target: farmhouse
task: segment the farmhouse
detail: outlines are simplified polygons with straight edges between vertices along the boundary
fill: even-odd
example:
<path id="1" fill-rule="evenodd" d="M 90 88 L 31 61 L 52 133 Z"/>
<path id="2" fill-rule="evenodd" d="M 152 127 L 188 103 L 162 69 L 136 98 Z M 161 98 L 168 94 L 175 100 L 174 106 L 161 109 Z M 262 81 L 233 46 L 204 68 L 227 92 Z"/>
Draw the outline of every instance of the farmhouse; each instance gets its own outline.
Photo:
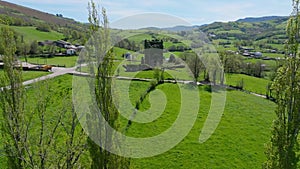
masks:
<path id="1" fill-rule="evenodd" d="M 71 45 L 71 43 L 61 40 L 57 40 L 59 41 L 54 41 L 53 44 L 59 47 L 64 48 L 65 48 L 69 45 Z"/>
<path id="2" fill-rule="evenodd" d="M 39 47 L 40 46 L 53 45 L 53 41 L 49 40 L 47 40 L 43 42 L 38 42 Z"/>

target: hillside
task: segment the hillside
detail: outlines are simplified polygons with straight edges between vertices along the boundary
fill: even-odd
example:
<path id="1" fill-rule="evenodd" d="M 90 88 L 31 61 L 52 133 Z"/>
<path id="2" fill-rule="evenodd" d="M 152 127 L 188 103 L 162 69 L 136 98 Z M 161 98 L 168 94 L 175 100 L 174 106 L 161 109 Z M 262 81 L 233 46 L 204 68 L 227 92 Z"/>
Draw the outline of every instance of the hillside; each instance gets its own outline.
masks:
<path id="1" fill-rule="evenodd" d="M 286 19 L 289 17 L 283 16 L 266 16 L 264 17 L 247 17 L 243 19 L 238 19 L 237 22 L 260 22 L 273 20 L 280 19 Z"/>
<path id="2" fill-rule="evenodd" d="M 38 20 L 41 21 L 51 24 L 53 24 L 61 26 L 77 24 L 79 23 L 75 21 L 76 20 L 61 17 L 51 14 L 42 12 L 40 11 L 29 8 L 15 4 L 4 1 L 0 1 L 0 14 L 5 15 L 12 16 L 10 17 L 18 18 L 30 23 L 35 22 Z"/>
<path id="3" fill-rule="evenodd" d="M 105 54 L 112 57 L 101 58 L 107 41 L 103 38 L 99 41 L 91 41 L 90 45 L 85 43 L 89 37 L 87 25 L 64 17 L 59 14 L 53 15 L 0 0 L 0 23 L 7 21 L 9 26 L 16 32 L 16 47 L 18 47 L 16 54 L 21 61 L 33 64 L 46 64 L 37 66 L 45 68 L 52 64 L 51 72 L 34 72 L 23 71 L 21 75 L 27 80 L 32 79 L 32 83 L 24 87 L 24 110 L 20 113 L 26 124 L 21 126 L 24 133 L 16 136 L 21 140 L 20 145 L 28 146 L 28 150 L 24 151 L 24 167 L 9 167 L 10 158 L 19 157 L 12 152 L 13 156 L 5 154 L 14 144 L 4 132 L 0 137 L 0 168 L 28 168 L 32 166 L 38 168 L 89 168 L 93 165 L 92 160 L 104 158 L 103 153 L 95 154 L 100 148 L 91 145 L 95 130 L 97 142 L 104 135 L 111 138 L 107 128 L 98 128 L 98 123 L 107 120 L 120 133 L 129 138 L 144 141 L 173 130 L 172 135 L 160 140 L 155 140 L 136 151 L 134 145 L 126 145 L 128 154 L 147 150 L 156 151 L 156 145 L 163 145 L 185 133 L 184 137 L 166 152 L 147 158 L 131 158 L 129 163 L 120 167 L 153 169 L 163 168 L 260 168 L 266 159 L 265 146 L 270 140 L 272 123 L 275 118 L 276 103 L 264 98 L 273 95 L 268 95 L 271 78 L 277 67 L 277 57 L 283 56 L 283 44 L 286 38 L 285 29 L 287 18 L 277 17 L 247 18 L 228 23 L 217 22 L 207 25 L 187 27 L 183 26 L 162 29 L 153 27 L 137 30 L 111 30 L 112 40 L 116 41 L 114 48 Z M 153 70 L 131 72 L 126 68 L 148 66 L 148 58 L 156 60 Z M 85 45 L 85 49 L 80 56 L 70 56 L 66 50 L 75 50 L 75 43 Z M 10 107 L 6 107 L 0 107 L 0 125 L 5 126 Z M 5 66 L 12 65 L 10 69 L 0 70 L 0 78 L 13 69 L 13 59 L 9 65 L 3 58 Z M 43 82 L 33 80 L 33 78 L 48 75 L 54 77 Z M 207 141 L 202 143 L 201 135 L 213 132 Z M 109 160 L 122 164 L 118 157 L 110 155 Z M 12 105 L 8 95 L 0 98 Z M 103 105 L 106 107 L 104 112 L 94 111 Z M 201 52 L 201 61 L 207 61 L 202 66 L 197 56 Z M 48 26 L 49 30 L 40 30 L 40 25 Z M 8 84 L 3 83 L 2 91 L 6 91 Z M 62 41 L 55 40 L 63 39 L 74 44 L 74 46 Z M 199 77 L 193 77 L 193 72 L 198 71 Z M 11 90 L 18 92 L 14 87 L 21 86 L 16 83 Z M 98 120 L 99 115 L 105 115 L 105 119 Z M 191 127 L 189 131 L 183 132 L 187 125 Z M 113 141 L 106 139 L 104 143 L 108 145 Z M 108 67 L 114 74 L 106 74 Z M 107 92 L 107 97 L 100 96 L 103 92 Z M 225 75 L 219 65 L 224 65 Z M 139 119 L 151 120 L 142 123 Z M 123 149 L 123 144 L 118 144 L 115 145 Z M 219 52 L 220 59 L 214 57 Z M 248 56 L 243 55 L 251 50 Z M 36 41 L 45 41 L 44 43 L 37 43 Z M 257 52 L 261 56 L 254 57 Z M 195 95 L 189 95 L 193 90 Z M 99 78 L 93 80 L 91 76 Z M 60 75 L 67 72 L 71 74 Z M 108 88 L 112 90 L 101 90 Z M 226 91 L 226 96 L 222 94 Z"/>
<path id="4" fill-rule="evenodd" d="M 198 29 L 201 31 L 212 34 L 216 35 L 217 38 L 225 39 L 229 37 L 235 37 L 236 39 L 243 40 L 258 40 L 265 39 L 265 38 L 277 40 L 284 39 L 286 38 L 285 33 L 285 29 L 288 18 L 286 17 L 266 17 L 262 18 L 243 19 L 233 22 L 215 22 L 211 24 L 202 26 Z"/>
<path id="5" fill-rule="evenodd" d="M 261 41 L 263 44 L 266 41 L 274 41 L 271 43 L 278 44 L 282 44 L 286 38 L 285 33 L 286 22 L 289 17 L 275 16 L 265 16 L 256 18 L 250 17 L 242 19 L 232 22 L 217 22 L 200 26 L 178 26 L 167 28 L 161 28 L 152 27 L 141 29 L 147 31 L 156 31 L 160 30 L 165 31 L 179 32 L 186 31 L 201 31 L 209 35 L 214 35 L 213 39 L 238 40 L 244 40 Z M 76 37 L 70 37 L 72 31 L 77 31 L 76 35 L 77 34 L 81 34 L 80 37 L 85 36 L 83 33 L 88 30 L 87 24 L 80 23 L 72 19 L 66 18 L 59 14 L 56 15 L 43 12 L 18 5 L 4 1 L 0 1 L 0 21 L 5 22 L 9 22 L 9 25 L 16 26 L 32 26 L 36 27 L 42 24 L 48 25 L 53 30 L 64 34 L 66 38 L 73 38 L 74 41 Z"/>
<path id="6" fill-rule="evenodd" d="M 64 40 L 79 44 L 85 44 L 88 29 L 88 25 L 83 23 L 78 22 L 73 19 L 63 17 L 62 14 L 56 14 L 56 15 L 43 12 L 4 1 L 0 1 L 0 24 L 10 25 L 17 32 L 24 36 L 27 40 L 31 41 L 36 40 L 56 40 L 64 38 Z M 42 37 L 38 37 L 41 33 Z M 33 32 L 32 36 L 29 35 Z M 50 33 L 48 37 L 47 33 Z"/>

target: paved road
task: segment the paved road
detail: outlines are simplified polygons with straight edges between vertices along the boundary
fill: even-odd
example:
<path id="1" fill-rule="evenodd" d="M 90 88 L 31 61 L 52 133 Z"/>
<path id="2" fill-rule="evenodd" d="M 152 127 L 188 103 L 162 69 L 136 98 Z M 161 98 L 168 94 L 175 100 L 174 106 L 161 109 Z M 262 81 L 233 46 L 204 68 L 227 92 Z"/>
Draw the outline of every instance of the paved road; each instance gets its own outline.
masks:
<path id="1" fill-rule="evenodd" d="M 89 76 L 89 74 L 88 73 L 78 72 L 76 70 L 76 65 L 75 67 L 69 68 L 56 67 L 52 67 L 52 70 L 50 70 L 54 73 L 44 76 L 34 79 L 23 82 L 23 85 L 27 85 L 35 83 L 41 81 L 53 78 L 59 76 L 67 74 L 69 74 L 81 76 Z M 149 79 L 137 78 L 129 77 L 117 76 L 116 78 L 120 80 L 129 80 L 146 81 L 150 81 L 153 79 Z M 193 81 L 177 80 L 178 81 L 172 80 L 165 80 L 165 82 L 170 83 L 182 83 L 184 84 L 193 83 Z M 266 98 L 266 96 L 264 95 L 259 94 L 241 90 L 243 91 L 258 97 Z M 30 66 L 33 67 L 37 65 L 34 65 L 26 63 L 23 62 L 22 65 Z M 232 89 L 236 90 L 237 89 L 227 86 L 224 87 Z M 197 82 L 197 85 L 204 85 L 203 83 Z M 86 65 L 82 65 L 80 66 L 84 66 Z"/>
<path id="2" fill-rule="evenodd" d="M 75 71 L 76 67 L 68 68 L 53 67 L 52 70 L 53 73 L 48 75 L 44 76 L 34 79 L 23 82 L 23 85 L 27 85 L 41 81 L 48 79 L 49 79 L 59 76 L 71 73 Z"/>

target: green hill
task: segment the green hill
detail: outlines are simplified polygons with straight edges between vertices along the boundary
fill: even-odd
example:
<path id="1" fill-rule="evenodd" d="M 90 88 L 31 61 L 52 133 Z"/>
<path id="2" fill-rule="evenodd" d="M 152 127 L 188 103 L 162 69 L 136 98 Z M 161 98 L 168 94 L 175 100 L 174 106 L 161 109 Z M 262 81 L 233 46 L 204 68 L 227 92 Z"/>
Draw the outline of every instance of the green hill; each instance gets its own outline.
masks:
<path id="1" fill-rule="evenodd" d="M 15 26 L 11 26 L 19 35 L 23 36 L 24 40 L 28 42 L 34 41 L 35 40 L 39 41 L 50 40 L 57 40 L 65 38 L 63 34 L 56 31 L 45 32 L 37 30 L 36 31 L 36 27 L 27 27 Z"/>
<path id="2" fill-rule="evenodd" d="M 285 28 L 287 21 L 288 17 L 274 17 L 276 18 L 271 18 L 268 20 L 254 20 L 253 18 L 252 22 L 243 22 L 239 20 L 235 22 L 229 22 L 225 23 L 221 22 L 217 22 L 207 25 L 202 26 L 198 29 L 203 32 L 216 35 L 216 38 L 220 38 L 223 39 L 231 37 L 234 37 L 235 39 L 244 40 L 260 40 L 264 39 L 273 40 L 280 40 L 285 38 Z"/>
<path id="3" fill-rule="evenodd" d="M 88 25 L 81 23 L 69 18 L 65 18 L 62 14 L 56 14 L 56 15 L 43 12 L 4 1 L 0 1 L 0 24 L 3 24 L 11 26 L 15 26 L 14 29 L 19 33 L 20 33 L 28 39 L 32 41 L 33 40 L 55 40 L 63 38 L 68 41 L 80 44 L 85 44 L 88 29 Z M 33 31 L 34 27 L 43 32 L 37 32 Z M 17 28 L 19 27 L 27 27 L 25 28 Z M 27 36 L 28 33 L 31 36 Z M 49 35 L 45 34 L 49 33 Z"/>

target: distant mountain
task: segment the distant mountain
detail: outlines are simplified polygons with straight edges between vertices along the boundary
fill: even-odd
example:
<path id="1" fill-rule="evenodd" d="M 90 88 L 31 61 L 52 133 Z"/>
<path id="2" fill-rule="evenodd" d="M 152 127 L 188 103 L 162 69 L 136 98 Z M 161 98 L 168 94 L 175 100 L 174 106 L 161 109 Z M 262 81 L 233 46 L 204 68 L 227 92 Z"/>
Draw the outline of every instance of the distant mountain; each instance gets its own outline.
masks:
<path id="1" fill-rule="evenodd" d="M 194 29 L 199 28 L 199 26 L 174 26 L 176 27 L 162 28 L 164 30 L 177 32 L 182 31 L 190 31 Z"/>
<path id="2" fill-rule="evenodd" d="M 144 28 L 140 28 L 139 30 L 161 30 L 161 28 L 155 27 L 148 27 Z"/>
<path id="3" fill-rule="evenodd" d="M 282 19 L 284 20 L 288 18 L 287 16 L 266 16 L 264 17 L 245 17 L 247 18 L 237 20 L 237 22 L 246 22 L 250 23 L 255 22 L 260 22 L 273 20 L 277 20 Z"/>
<path id="4" fill-rule="evenodd" d="M 184 26 L 180 25 L 182 26 L 177 26 L 165 28 L 152 27 L 142 28 L 139 30 L 163 30 L 175 32 L 185 31 L 189 31 L 199 28 L 199 26 Z"/>
<path id="5" fill-rule="evenodd" d="M 223 25 L 224 27 L 224 31 L 227 31 L 231 29 L 236 29 L 236 27 L 233 27 L 231 28 L 232 23 L 237 23 L 235 24 L 242 23 L 258 23 L 262 22 L 266 24 L 268 24 L 272 22 L 281 23 L 286 21 L 289 17 L 287 16 L 266 16 L 262 17 L 248 17 L 231 22 L 216 22 L 209 24 L 204 24 L 200 26 L 195 25 L 193 26 L 181 26 L 183 25 L 165 28 L 152 27 L 142 28 L 142 30 L 163 30 L 176 32 L 185 31 L 189 31 L 197 29 L 200 29 L 206 31 L 215 29 L 215 28 Z M 270 21 L 269 23 L 267 22 Z"/>

